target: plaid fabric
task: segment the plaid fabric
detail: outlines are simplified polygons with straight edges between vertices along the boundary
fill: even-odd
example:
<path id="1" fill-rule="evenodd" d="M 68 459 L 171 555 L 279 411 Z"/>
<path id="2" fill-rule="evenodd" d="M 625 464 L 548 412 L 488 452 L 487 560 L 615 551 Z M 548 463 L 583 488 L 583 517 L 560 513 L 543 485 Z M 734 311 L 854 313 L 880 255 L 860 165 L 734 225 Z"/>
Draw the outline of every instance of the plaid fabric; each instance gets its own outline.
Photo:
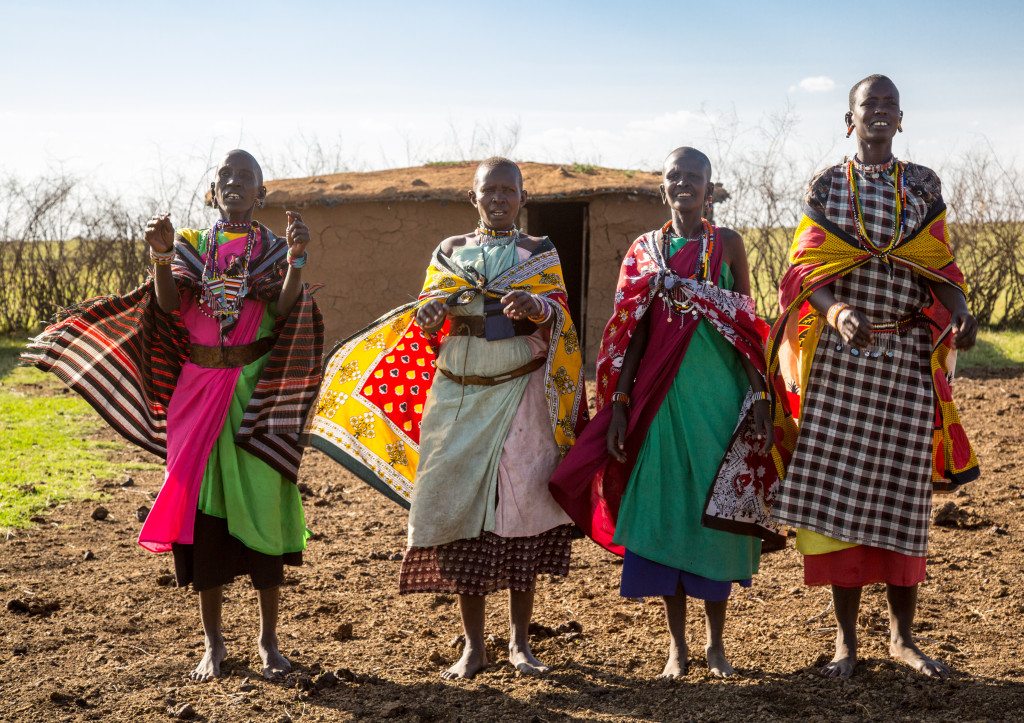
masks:
<path id="1" fill-rule="evenodd" d="M 892 237 L 896 198 L 894 183 L 894 165 L 885 172 L 871 172 L 871 167 L 864 167 L 855 163 L 854 168 L 865 227 L 872 242 L 878 246 L 885 246 Z M 854 238 L 858 237 L 858 225 L 852 211 L 850 190 L 846 173 L 846 163 L 841 163 L 824 170 L 810 184 L 807 201 L 812 207 L 824 212 L 827 217 Z M 903 238 L 909 238 L 921 225 L 940 192 L 939 178 L 929 169 L 908 162 L 905 166 L 905 181 L 908 187 L 907 210 L 907 226 Z"/>
<path id="2" fill-rule="evenodd" d="M 51 371 L 84 397 L 115 430 L 131 442 L 161 457 L 166 457 L 166 411 L 182 365 L 188 360 L 189 336 L 177 311 L 165 315 L 156 302 L 152 278 L 125 296 L 98 297 L 61 311 L 57 320 L 30 343 L 21 360 L 44 371 Z M 323 320 L 307 289 L 288 316 L 277 319 L 275 329 L 277 339 L 245 413 L 236 443 L 295 482 L 302 450 L 299 434 L 320 385 L 323 336 Z M 250 296 L 269 302 L 277 298 L 283 282 L 286 244 L 261 225 L 263 247 L 250 272 Z M 198 292 L 203 258 L 191 244 L 179 237 L 175 244 L 176 257 L 171 268 L 178 287 Z"/>
<path id="3" fill-rule="evenodd" d="M 403 560 L 400 577 L 400 594 L 427 592 L 458 594 L 485 595 L 503 589 L 525 592 L 534 589 L 537 574 L 567 576 L 571 557 L 572 525 L 562 525 L 535 536 L 525 537 L 503 537 L 487 532 L 476 538 L 459 540 L 439 546 L 409 548 Z"/>
<path id="4" fill-rule="evenodd" d="M 874 346 L 855 357 L 833 329 L 824 331 L 816 349 L 803 402 L 799 436 L 779 498 L 777 514 L 781 522 L 844 540 L 912 555 L 926 555 L 932 486 L 931 476 L 934 396 L 930 367 L 931 341 L 929 330 L 917 325 L 901 335 L 878 335 Z M 832 284 L 836 298 L 864 312 L 873 323 L 892 321 L 921 310 L 932 298 L 924 278 L 897 263 L 890 267 L 875 257 Z M 867 184 L 873 191 L 864 198 L 865 211 L 873 209 L 871 233 L 886 227 L 881 208 L 891 207 L 884 194 L 892 195 L 892 185 Z M 846 229 L 850 223 L 849 206 L 829 199 L 823 206 L 829 220 Z M 908 230 L 912 234 L 924 215 L 915 211 Z M 844 178 L 841 165 L 831 179 Z M 919 198 L 910 207 L 917 209 Z"/>

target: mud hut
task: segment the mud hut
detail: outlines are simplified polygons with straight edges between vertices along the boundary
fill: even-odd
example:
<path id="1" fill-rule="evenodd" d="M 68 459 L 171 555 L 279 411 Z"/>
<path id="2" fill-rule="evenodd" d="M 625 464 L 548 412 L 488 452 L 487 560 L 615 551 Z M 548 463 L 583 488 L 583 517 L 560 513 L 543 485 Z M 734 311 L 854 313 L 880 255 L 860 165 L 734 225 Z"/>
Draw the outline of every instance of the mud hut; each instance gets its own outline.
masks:
<path id="1" fill-rule="evenodd" d="M 316 295 L 325 315 L 328 344 L 353 333 L 394 306 L 417 296 L 430 253 L 443 238 L 474 228 L 477 213 L 467 200 L 475 164 L 466 162 L 358 173 L 354 172 L 268 182 L 267 204 L 257 217 L 272 228 L 283 229 L 285 209 L 301 211 L 312 232 L 311 263 L 305 278 L 325 285 Z M 590 166 L 521 163 L 528 199 L 518 225 L 530 234 L 550 236 L 560 254 L 572 311 L 581 335 L 588 365 L 592 366 L 603 327 L 609 317 L 620 262 L 631 241 L 642 232 L 659 226 L 669 217 L 657 194 L 661 174 L 644 171 L 616 170 Z"/>

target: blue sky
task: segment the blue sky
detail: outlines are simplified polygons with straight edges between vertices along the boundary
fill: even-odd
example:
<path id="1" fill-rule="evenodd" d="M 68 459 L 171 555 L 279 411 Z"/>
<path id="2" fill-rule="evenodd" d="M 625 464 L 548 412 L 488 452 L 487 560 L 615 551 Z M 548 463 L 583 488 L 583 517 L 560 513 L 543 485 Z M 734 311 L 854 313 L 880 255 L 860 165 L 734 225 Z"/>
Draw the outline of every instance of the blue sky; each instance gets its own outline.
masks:
<path id="1" fill-rule="evenodd" d="M 515 158 L 652 167 L 675 145 L 710 146 L 716 131 L 742 150 L 764 142 L 754 129 L 787 107 L 797 122 L 787 150 L 801 166 L 821 165 L 850 151 L 841 122 L 850 83 L 872 72 L 888 73 L 901 89 L 907 132 L 898 138 L 897 154 L 938 168 L 965 150 L 987 144 L 1008 158 L 1024 161 L 1024 2 L 747 2 L 354 2 L 0 2 L 5 35 L 0 55 L 0 173 L 29 177 L 60 167 L 122 192 L 151 187 L 162 173 L 203 176 L 208 158 L 240 143 L 269 158 L 271 167 L 294 169 L 310 138 L 335 151 L 357 169 L 403 165 L 470 152 L 472 134 L 520 129 Z"/>

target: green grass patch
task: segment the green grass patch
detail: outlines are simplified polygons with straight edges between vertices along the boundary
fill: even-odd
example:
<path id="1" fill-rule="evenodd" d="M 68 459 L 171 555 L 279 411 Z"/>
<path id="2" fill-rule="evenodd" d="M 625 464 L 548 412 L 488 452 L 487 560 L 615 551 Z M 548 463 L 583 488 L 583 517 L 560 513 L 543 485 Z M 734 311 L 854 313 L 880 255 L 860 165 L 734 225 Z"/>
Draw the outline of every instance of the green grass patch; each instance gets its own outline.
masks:
<path id="1" fill-rule="evenodd" d="M 24 346 L 24 339 L 0 338 L 0 529 L 29 526 L 32 517 L 49 507 L 70 500 L 95 498 L 99 496 L 94 484 L 96 479 L 111 479 L 129 470 L 158 468 L 151 464 L 124 464 L 111 461 L 108 450 L 124 449 L 121 443 L 100 441 L 92 438 L 104 423 L 85 401 L 69 390 L 53 376 L 34 369 L 17 366 L 17 356 Z"/>
<path id="2" fill-rule="evenodd" d="M 957 369 L 988 368 L 1007 368 L 1024 370 L 1024 331 L 1017 330 L 1011 331 L 999 331 L 983 330 L 979 332 L 976 346 L 969 351 L 959 353 L 957 361 Z"/>
<path id="3" fill-rule="evenodd" d="M 569 168 L 572 172 L 590 175 L 596 174 L 598 172 L 598 168 L 595 164 L 573 163 Z"/>
<path id="4" fill-rule="evenodd" d="M 468 161 L 447 161 L 439 160 L 437 161 L 429 161 L 423 164 L 425 167 L 438 168 L 459 167 L 463 167 L 472 165 L 472 162 Z"/>

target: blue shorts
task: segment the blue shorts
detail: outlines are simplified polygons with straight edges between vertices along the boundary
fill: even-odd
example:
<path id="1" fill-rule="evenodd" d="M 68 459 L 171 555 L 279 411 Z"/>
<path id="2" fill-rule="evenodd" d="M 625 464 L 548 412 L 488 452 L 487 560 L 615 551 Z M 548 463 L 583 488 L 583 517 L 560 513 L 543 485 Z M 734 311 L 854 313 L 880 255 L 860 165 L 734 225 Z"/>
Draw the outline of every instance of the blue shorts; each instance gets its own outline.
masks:
<path id="1" fill-rule="evenodd" d="M 620 596 L 632 598 L 675 595 L 681 585 L 687 596 L 713 602 L 728 600 L 731 592 L 732 581 L 717 581 L 652 561 L 627 550 L 624 558 L 620 590 Z M 751 587 L 751 579 L 737 581 L 743 587 Z"/>

